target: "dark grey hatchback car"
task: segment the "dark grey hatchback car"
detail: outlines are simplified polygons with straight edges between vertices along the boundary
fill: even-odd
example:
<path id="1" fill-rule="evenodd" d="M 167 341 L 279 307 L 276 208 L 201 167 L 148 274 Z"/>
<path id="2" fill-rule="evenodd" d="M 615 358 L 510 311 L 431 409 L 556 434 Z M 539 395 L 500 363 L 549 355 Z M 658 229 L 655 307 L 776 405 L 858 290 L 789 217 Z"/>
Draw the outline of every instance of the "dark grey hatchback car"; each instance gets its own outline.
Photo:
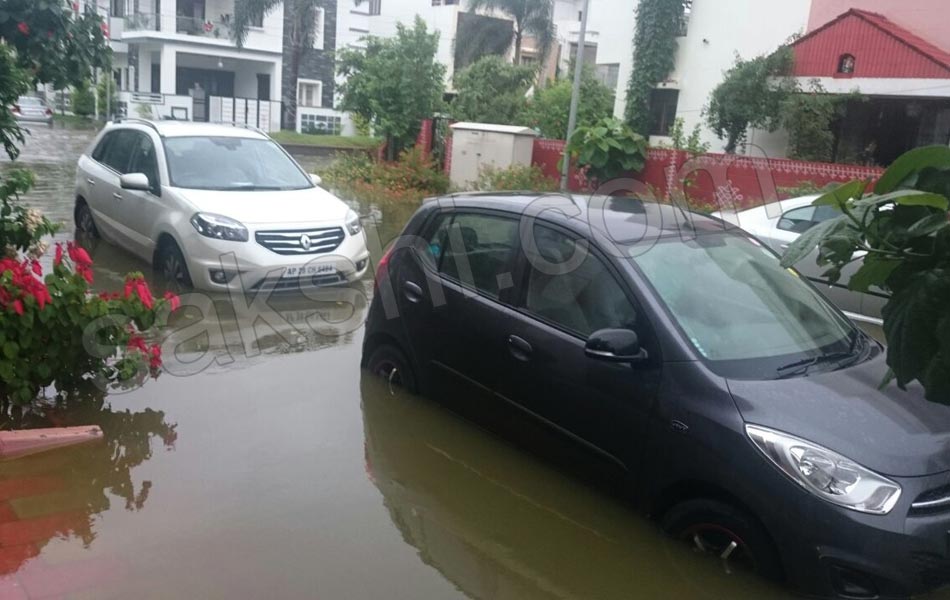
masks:
<path id="1" fill-rule="evenodd" d="M 922 389 L 879 388 L 887 370 L 883 348 L 861 332 L 795 271 L 783 269 L 773 251 L 729 224 L 664 205 L 614 197 L 575 198 L 477 194 L 452 196 L 425 202 L 381 260 L 363 348 L 363 367 L 413 391 L 419 391 L 476 420 L 489 413 L 523 425 L 504 428 L 508 436 L 539 426 L 590 458 L 590 463 L 619 471 L 631 497 L 669 533 L 733 566 L 742 565 L 812 595 L 849 598 L 904 597 L 950 583 L 950 408 L 924 401 Z"/>

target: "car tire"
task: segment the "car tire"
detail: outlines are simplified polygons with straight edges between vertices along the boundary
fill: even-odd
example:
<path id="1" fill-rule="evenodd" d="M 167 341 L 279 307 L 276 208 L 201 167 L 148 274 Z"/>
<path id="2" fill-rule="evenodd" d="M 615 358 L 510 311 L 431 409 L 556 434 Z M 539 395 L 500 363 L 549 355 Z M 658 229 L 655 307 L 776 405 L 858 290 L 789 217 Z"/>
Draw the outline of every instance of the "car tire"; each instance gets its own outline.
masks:
<path id="1" fill-rule="evenodd" d="M 95 239 L 100 237 L 90 208 L 84 200 L 78 200 L 74 212 L 74 219 L 77 233 L 83 236 L 90 237 Z"/>
<path id="2" fill-rule="evenodd" d="M 186 262 L 182 253 L 176 242 L 169 240 L 162 243 L 158 250 L 154 267 L 164 280 L 169 289 L 174 292 L 181 292 L 192 288 L 192 283 Z"/>
<path id="3" fill-rule="evenodd" d="M 388 381 L 392 385 L 397 385 L 412 393 L 417 393 L 418 389 L 416 378 L 409 361 L 400 349 L 390 344 L 383 344 L 375 349 L 367 362 L 367 368 L 369 372 Z"/>
<path id="4" fill-rule="evenodd" d="M 710 499 L 694 499 L 676 505 L 661 518 L 661 528 L 673 538 L 689 543 L 697 551 L 718 557 L 727 571 L 745 570 L 773 581 L 781 581 L 783 577 L 781 563 L 771 538 L 758 521 L 747 512 L 724 502 Z"/>

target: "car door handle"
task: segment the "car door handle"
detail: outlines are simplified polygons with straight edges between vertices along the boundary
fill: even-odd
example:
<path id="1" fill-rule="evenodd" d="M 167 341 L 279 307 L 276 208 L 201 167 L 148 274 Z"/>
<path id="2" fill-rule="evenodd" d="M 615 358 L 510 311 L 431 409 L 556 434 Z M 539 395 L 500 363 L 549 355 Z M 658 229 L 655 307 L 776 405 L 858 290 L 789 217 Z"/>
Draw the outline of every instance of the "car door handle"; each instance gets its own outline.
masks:
<path id="1" fill-rule="evenodd" d="M 123 199 L 122 195 L 117 192 L 114 192 L 112 195 L 113 198 L 120 201 Z"/>
<path id="2" fill-rule="evenodd" d="M 786 243 L 780 245 L 780 249 L 784 251 L 787 250 L 790 246 L 790 244 Z"/>
<path id="3" fill-rule="evenodd" d="M 407 280 L 403 285 L 403 293 L 407 300 L 413 303 L 419 303 L 423 298 L 423 292 L 421 287 L 417 284 Z"/>
<path id="4" fill-rule="evenodd" d="M 91 179 L 92 178 L 87 178 L 86 183 L 91 186 L 95 186 L 96 184 L 95 180 Z"/>
<path id="5" fill-rule="evenodd" d="M 523 362 L 529 361 L 533 352 L 533 348 L 529 342 L 515 335 L 510 335 L 508 338 L 508 345 L 509 351 L 514 358 Z"/>

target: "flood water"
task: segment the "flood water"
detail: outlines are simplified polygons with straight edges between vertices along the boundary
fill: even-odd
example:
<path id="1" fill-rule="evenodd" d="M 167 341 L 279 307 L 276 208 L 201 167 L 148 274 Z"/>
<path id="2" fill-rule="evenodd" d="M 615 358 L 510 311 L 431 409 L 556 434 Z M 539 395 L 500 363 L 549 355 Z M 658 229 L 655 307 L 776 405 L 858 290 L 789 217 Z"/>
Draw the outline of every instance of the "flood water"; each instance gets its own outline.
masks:
<path id="1" fill-rule="evenodd" d="M 362 325 L 372 292 L 370 280 L 327 296 L 281 299 L 263 312 L 216 298 L 185 298 L 190 307 L 173 320 L 165 347 L 167 373 L 135 390 L 105 394 L 91 386 L 84 401 L 17 418 L 16 426 L 99 424 L 105 432 L 105 442 L 0 463 L 0 598 L 154 598 L 491 599 L 782 598 L 790 594 L 740 574 L 727 575 L 716 562 L 704 560 L 658 534 L 654 526 L 619 501 L 451 415 L 435 403 L 401 393 L 362 373 L 359 366 Z M 70 223 L 59 236 L 70 238 L 74 164 L 92 133 L 37 128 L 20 161 L 38 172 L 38 186 L 26 201 L 41 206 L 52 219 Z M 93 247 L 97 289 L 116 289 L 126 271 L 148 271 L 147 266 L 106 243 Z M 360 212 L 378 222 L 382 242 L 394 237 L 413 208 L 363 207 Z"/>

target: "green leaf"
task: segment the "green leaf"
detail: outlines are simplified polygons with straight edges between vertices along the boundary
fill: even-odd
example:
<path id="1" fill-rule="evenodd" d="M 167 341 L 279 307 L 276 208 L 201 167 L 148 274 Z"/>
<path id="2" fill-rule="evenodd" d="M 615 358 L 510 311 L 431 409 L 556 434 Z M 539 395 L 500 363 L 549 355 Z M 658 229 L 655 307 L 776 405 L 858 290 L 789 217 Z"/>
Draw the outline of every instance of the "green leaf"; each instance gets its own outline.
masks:
<path id="1" fill-rule="evenodd" d="M 858 180 L 842 184 L 830 190 L 815 200 L 812 205 L 819 206 L 826 205 L 836 207 L 843 212 L 842 207 L 846 206 L 849 201 L 861 199 L 867 188 L 868 182 Z"/>
<path id="2" fill-rule="evenodd" d="M 887 279 L 895 269 L 899 267 L 902 263 L 901 259 L 873 257 L 869 256 L 861 267 L 852 277 L 849 283 L 849 289 L 860 292 L 867 292 L 871 286 L 884 287 Z"/>
<path id="3" fill-rule="evenodd" d="M 943 214 L 932 214 L 912 224 L 907 230 L 908 235 L 912 237 L 922 237 L 931 235 L 940 230 L 950 227 L 947 216 Z"/>
<path id="4" fill-rule="evenodd" d="M 876 193 L 885 194 L 893 191 L 903 186 L 908 179 L 926 168 L 950 169 L 950 146 L 930 146 L 912 150 L 899 157 L 887 170 L 878 182 L 875 188 Z"/>
<path id="5" fill-rule="evenodd" d="M 822 240 L 833 232 L 843 228 L 846 224 L 846 218 L 843 214 L 841 217 L 825 221 L 808 230 L 790 245 L 783 257 L 781 263 L 783 267 L 788 268 L 793 266 L 809 255 Z"/>
<path id="6" fill-rule="evenodd" d="M 922 192 L 915 192 L 917 193 L 901 194 L 896 199 L 896 204 L 903 206 L 922 206 L 931 207 L 941 211 L 946 212 L 950 206 L 950 200 L 941 195 Z"/>

